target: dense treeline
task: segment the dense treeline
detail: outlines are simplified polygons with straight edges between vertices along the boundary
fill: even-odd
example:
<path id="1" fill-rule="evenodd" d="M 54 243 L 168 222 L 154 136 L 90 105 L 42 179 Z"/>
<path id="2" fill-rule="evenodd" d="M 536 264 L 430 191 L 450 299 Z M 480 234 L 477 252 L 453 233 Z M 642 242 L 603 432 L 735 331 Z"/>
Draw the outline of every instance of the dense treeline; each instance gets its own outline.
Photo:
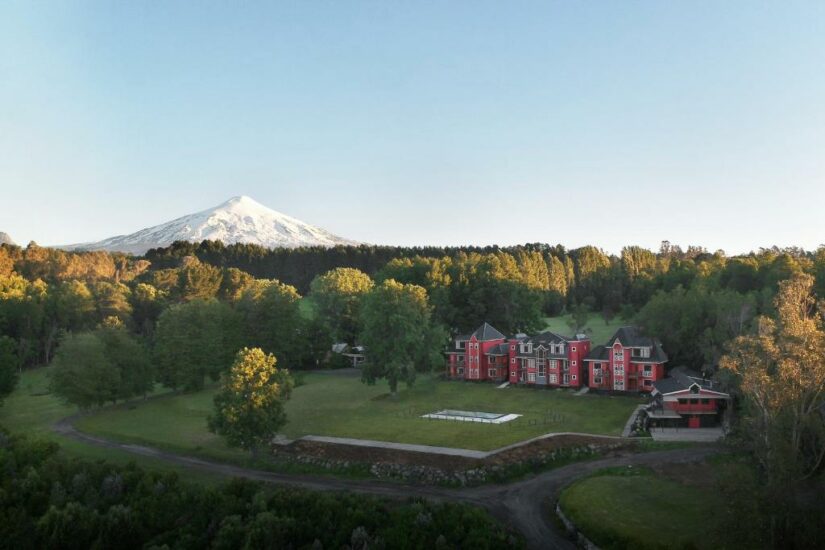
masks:
<path id="1" fill-rule="evenodd" d="M 522 540 L 504 531 L 484 512 L 470 506 L 421 502 L 391 503 L 372 497 L 338 493 L 322 493 L 265 487 L 261 484 L 239 479 L 215 488 L 197 486 L 181 482 L 175 473 L 146 472 L 131 464 L 124 467 L 66 459 L 55 444 L 0 434 L 0 539 L 6 548 L 214 548 L 344 548 L 363 550 L 370 548 L 522 548 Z"/>
<path id="2" fill-rule="evenodd" d="M 18 367 L 50 362 L 63 334 L 91 330 L 112 317 L 151 347 L 165 338 L 154 333 L 163 313 L 190 302 L 217 300 L 226 322 L 214 327 L 225 341 L 238 342 L 223 356 L 230 357 L 243 345 L 256 346 L 276 354 L 289 368 L 318 364 L 332 339 L 356 340 L 356 305 L 350 297 L 324 304 L 320 277 L 335 268 L 348 267 L 363 273 L 368 281 L 352 283 L 362 286 L 391 279 L 425 288 L 433 310 L 433 320 L 454 333 L 469 330 L 486 320 L 506 332 L 529 331 L 543 327 L 543 316 L 573 311 L 575 319 L 587 319 L 587 312 L 600 314 L 607 320 L 617 315 L 637 323 L 662 340 L 674 363 L 712 369 L 721 354 L 723 344 L 749 328 L 756 315 L 770 312 L 778 283 L 798 272 L 813 274 L 818 291 L 825 287 L 825 250 L 770 249 L 732 258 L 695 247 L 684 250 L 665 242 L 657 253 L 638 247 L 625 247 L 617 257 L 590 246 L 573 250 L 538 244 L 504 248 L 402 248 L 367 246 L 268 250 L 254 245 L 229 245 L 206 241 L 198 244 L 177 243 L 165 249 L 152 250 L 143 258 L 100 252 L 75 253 L 29 245 L 25 248 L 6 245 L 0 246 L 0 332 L 14 341 Z M 302 291 L 315 295 L 324 313 L 315 324 L 300 318 L 298 303 Z M 347 308 L 340 326 L 332 326 L 328 308 Z M 171 327 L 186 311 L 166 315 L 166 325 Z M 192 379 L 179 387 L 198 387 L 200 383 Z"/>

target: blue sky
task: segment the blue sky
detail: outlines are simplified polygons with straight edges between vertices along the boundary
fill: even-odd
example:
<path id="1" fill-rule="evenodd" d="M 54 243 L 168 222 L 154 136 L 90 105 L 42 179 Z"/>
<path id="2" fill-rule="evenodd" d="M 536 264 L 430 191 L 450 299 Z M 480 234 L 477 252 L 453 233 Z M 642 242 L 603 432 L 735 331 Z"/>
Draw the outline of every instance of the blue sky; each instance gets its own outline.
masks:
<path id="1" fill-rule="evenodd" d="M 627 243 L 655 248 L 662 239 L 736 253 L 774 244 L 814 248 L 825 241 L 825 8 L 824 2 L 451 2 L 4 2 L 0 7 L 0 228 L 18 241 L 48 244 L 89 241 L 129 232 L 218 204 L 243 193 L 270 207 L 352 239 L 383 244 L 510 244 L 541 241 L 574 247 L 592 243 L 614 253 Z"/>

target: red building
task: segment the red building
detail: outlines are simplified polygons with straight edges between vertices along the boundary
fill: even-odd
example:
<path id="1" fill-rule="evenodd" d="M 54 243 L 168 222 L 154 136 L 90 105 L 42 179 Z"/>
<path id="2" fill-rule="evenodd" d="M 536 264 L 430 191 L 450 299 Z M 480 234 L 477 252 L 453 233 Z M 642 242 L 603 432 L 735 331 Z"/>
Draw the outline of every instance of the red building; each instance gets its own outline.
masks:
<path id="1" fill-rule="evenodd" d="M 507 378 L 507 357 L 501 354 L 501 347 L 506 341 L 505 336 L 486 322 L 473 333 L 456 337 L 452 348 L 447 350 L 448 359 L 447 370 L 448 377 L 456 379 L 475 380 L 489 380 L 500 381 Z"/>
<path id="2" fill-rule="evenodd" d="M 638 391 L 649 392 L 653 391 L 655 382 L 664 378 L 664 364 L 669 360 L 658 340 L 642 335 L 636 327 L 621 327 L 606 344 L 594 347 L 585 359 L 588 369 L 588 384 L 591 389 L 618 391 Z"/>
<path id="3" fill-rule="evenodd" d="M 573 338 L 566 337 L 547 331 L 534 336 L 518 335 L 508 339 L 500 332 L 485 322 L 473 334 L 457 336 L 452 346 L 447 352 L 448 357 L 447 370 L 448 377 L 455 379 L 505 381 L 515 384 L 521 384 L 577 388 L 584 384 L 586 371 L 584 361 L 590 349 L 590 341 L 584 334 Z"/>
<path id="4" fill-rule="evenodd" d="M 509 379 L 510 383 L 578 388 L 584 384 L 585 359 L 590 349 L 590 339 L 583 335 L 570 338 L 546 331 L 531 337 L 512 338 L 508 341 L 509 363 Z"/>
<path id="5" fill-rule="evenodd" d="M 707 380 L 695 373 L 689 371 L 671 372 L 671 377 L 655 382 L 652 394 L 653 401 L 646 410 L 650 424 L 660 427 L 685 427 L 694 428 L 719 426 L 731 396 L 715 387 L 713 381 Z"/>

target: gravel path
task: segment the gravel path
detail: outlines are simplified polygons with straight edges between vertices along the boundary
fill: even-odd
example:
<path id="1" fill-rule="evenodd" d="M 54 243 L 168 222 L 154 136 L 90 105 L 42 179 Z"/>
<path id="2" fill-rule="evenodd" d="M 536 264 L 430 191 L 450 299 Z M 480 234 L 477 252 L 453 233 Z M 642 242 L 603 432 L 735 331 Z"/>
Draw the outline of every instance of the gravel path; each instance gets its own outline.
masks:
<path id="1" fill-rule="evenodd" d="M 572 549 L 576 546 L 553 522 L 553 508 L 562 489 L 583 476 L 603 468 L 620 466 L 691 462 L 701 460 L 719 450 L 713 447 L 699 447 L 628 455 L 572 464 L 548 471 L 528 479 L 501 485 L 491 484 L 478 487 L 457 489 L 432 486 L 415 486 L 379 480 L 353 480 L 319 476 L 276 473 L 201 459 L 144 446 L 119 443 L 78 431 L 73 425 L 76 415 L 60 420 L 52 427 L 56 432 L 81 442 L 163 460 L 167 462 L 211 473 L 321 491 L 349 491 L 393 498 L 421 497 L 436 501 L 462 502 L 483 507 L 504 524 L 523 534 L 530 549 L 558 548 Z"/>

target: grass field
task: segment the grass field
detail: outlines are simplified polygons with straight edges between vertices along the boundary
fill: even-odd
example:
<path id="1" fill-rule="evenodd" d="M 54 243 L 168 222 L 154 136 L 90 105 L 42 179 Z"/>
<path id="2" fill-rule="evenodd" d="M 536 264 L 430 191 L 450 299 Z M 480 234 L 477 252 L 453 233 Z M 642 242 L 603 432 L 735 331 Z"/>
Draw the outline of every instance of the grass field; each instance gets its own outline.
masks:
<path id="1" fill-rule="evenodd" d="M 689 480 L 677 479 L 644 469 L 636 469 L 631 476 L 629 471 L 609 470 L 575 483 L 561 494 L 560 503 L 563 512 L 588 538 L 601 548 L 717 548 L 715 533 L 718 511 L 723 510 L 724 502 L 711 485 L 694 484 Z"/>
<path id="2" fill-rule="evenodd" d="M 594 346 L 605 343 L 615 332 L 620 327 L 628 323 L 618 318 L 613 319 L 608 323 L 605 322 L 601 315 L 591 314 L 586 325 L 591 331 L 591 339 Z M 563 315 L 559 316 L 545 318 L 547 324 L 546 329 L 557 333 L 563 335 L 571 336 L 573 332 L 567 323 L 571 316 L 569 315 Z"/>
<path id="3" fill-rule="evenodd" d="M 430 377 L 421 377 L 411 389 L 402 386 L 396 399 L 390 397 L 385 383 L 372 386 L 363 385 L 358 377 L 329 374 L 307 374 L 287 405 L 288 422 L 282 433 L 291 438 L 309 434 L 348 437 L 489 450 L 548 432 L 571 431 L 599 434 L 619 434 L 631 411 L 639 401 L 633 397 L 575 396 L 567 391 L 520 388 L 496 389 L 494 385 L 439 381 Z M 238 451 L 227 448 L 221 439 L 206 430 L 206 417 L 212 411 L 213 388 L 198 393 L 163 397 L 129 407 L 113 409 L 81 419 L 76 425 L 84 431 L 124 441 L 157 445 L 184 452 L 194 452 L 222 459 L 237 458 Z M 523 414 L 522 418 L 500 425 L 487 425 L 423 419 L 420 415 L 445 408 Z"/>
<path id="4" fill-rule="evenodd" d="M 48 392 L 47 368 L 40 368 L 24 372 L 15 391 L 5 399 L 0 407 L 0 426 L 12 433 L 18 433 L 58 443 L 63 451 L 71 456 L 91 460 L 99 460 L 104 459 L 110 462 L 124 464 L 132 461 L 146 468 L 167 471 L 177 471 L 183 478 L 206 482 L 218 482 L 221 478 L 217 476 L 170 465 L 166 462 L 119 451 L 106 449 L 82 443 L 55 433 L 51 429 L 52 424 L 61 419 L 77 412 L 76 408 L 64 404 Z"/>

